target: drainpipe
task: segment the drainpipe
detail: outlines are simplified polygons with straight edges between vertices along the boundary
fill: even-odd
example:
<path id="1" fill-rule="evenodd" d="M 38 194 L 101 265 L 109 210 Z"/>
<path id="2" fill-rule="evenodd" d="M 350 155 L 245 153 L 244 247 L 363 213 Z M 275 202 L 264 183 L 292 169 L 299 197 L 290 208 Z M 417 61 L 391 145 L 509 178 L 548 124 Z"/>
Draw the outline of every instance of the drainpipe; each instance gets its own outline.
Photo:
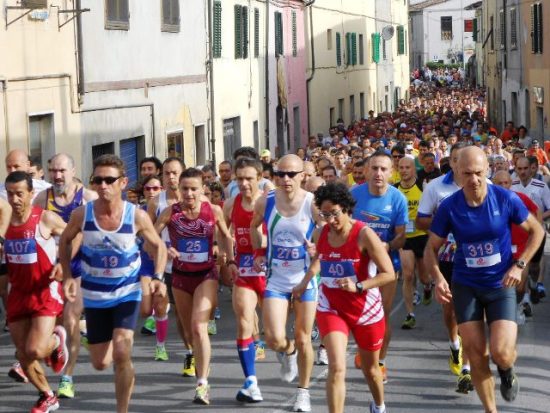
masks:
<path id="1" fill-rule="evenodd" d="M 208 51 L 207 70 L 209 70 L 209 75 L 210 109 L 210 152 L 213 166 L 216 167 L 216 142 L 215 119 L 215 108 L 214 75 L 213 45 L 213 20 L 212 16 L 213 10 L 213 5 L 212 0 L 208 0 L 208 10 L 207 14 L 208 18 L 208 34 L 209 38 L 208 45 Z M 233 155 L 231 154 L 225 154 L 225 158 L 228 159 Z"/>
<path id="2" fill-rule="evenodd" d="M 270 27 L 269 23 L 270 19 L 269 12 L 269 6 L 270 2 L 266 0 L 265 35 L 265 147 L 270 149 L 270 141 L 269 132 L 270 128 L 269 113 L 270 115 L 269 106 L 269 84 L 270 86 L 269 77 L 269 27 Z"/>
<path id="3" fill-rule="evenodd" d="M 8 110 L 7 91 L 6 93 L 7 86 L 7 82 L 6 78 L 0 78 L 0 83 L 2 83 L 2 89 L 1 89 L 3 97 L 3 102 L 4 120 L 5 124 L 6 154 L 9 150 L 9 129 L 8 114 Z"/>
<path id="4" fill-rule="evenodd" d="M 85 85 L 84 70 L 83 55 L 82 20 L 80 12 L 76 18 L 76 48 L 75 52 L 77 56 L 77 90 L 79 97 L 79 103 L 82 103 L 84 96 L 85 92 L 84 83 Z M 77 10 L 81 10 L 81 0 L 77 0 L 75 5 Z"/>
<path id="5" fill-rule="evenodd" d="M 315 51 L 314 46 L 313 23 L 313 17 L 312 13 L 313 5 L 316 0 L 312 0 L 312 1 L 304 5 L 309 8 L 310 38 L 311 58 L 312 68 L 310 76 L 306 79 L 306 98 L 308 110 L 308 137 L 311 136 L 311 123 L 310 100 L 310 83 L 313 79 L 315 74 Z"/>

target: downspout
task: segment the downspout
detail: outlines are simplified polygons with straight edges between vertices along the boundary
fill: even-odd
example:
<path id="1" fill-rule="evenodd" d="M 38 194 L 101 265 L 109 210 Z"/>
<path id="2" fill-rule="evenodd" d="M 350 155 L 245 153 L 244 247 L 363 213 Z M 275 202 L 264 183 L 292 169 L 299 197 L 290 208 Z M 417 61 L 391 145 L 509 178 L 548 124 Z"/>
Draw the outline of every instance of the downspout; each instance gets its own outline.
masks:
<path id="1" fill-rule="evenodd" d="M 5 128 L 5 136 L 6 142 L 5 140 L 6 148 L 6 154 L 9 150 L 9 130 L 8 113 L 8 109 L 7 90 L 6 92 L 7 86 L 7 82 L 6 78 L 0 78 L 0 83 L 2 83 L 2 87 L 3 103 L 4 118 Z"/>
<path id="2" fill-rule="evenodd" d="M 80 105 L 83 101 L 85 93 L 84 83 L 85 85 L 84 70 L 83 54 L 82 21 L 81 14 L 79 13 L 76 18 L 76 49 L 75 53 L 77 54 L 77 85 L 78 101 Z M 81 11 L 81 0 L 76 0 L 76 9 Z M 154 148 L 153 151 L 154 154 Z"/>
<path id="3" fill-rule="evenodd" d="M 213 10 L 213 5 L 212 0 L 208 0 L 208 10 L 207 14 L 208 18 L 208 34 L 209 38 L 208 47 L 208 51 L 207 70 L 209 70 L 210 112 L 210 149 L 212 164 L 216 167 L 216 142 L 215 119 L 215 100 L 214 102 L 215 94 L 214 89 L 213 44 L 213 20 L 212 16 Z M 227 154 L 225 154 L 226 159 L 229 159 Z M 228 156 L 231 157 L 232 153 Z"/>
<path id="4" fill-rule="evenodd" d="M 269 88 L 270 84 L 269 79 L 269 27 L 270 27 L 269 23 L 270 19 L 269 12 L 269 7 L 270 1 L 268 0 L 266 2 L 265 33 L 265 147 L 270 150 L 270 139 L 269 134 L 270 128 L 269 113 L 270 115 L 269 106 Z"/>
<path id="5" fill-rule="evenodd" d="M 315 74 L 315 52 L 314 45 L 313 24 L 313 20 L 312 7 L 315 1 L 316 0 L 313 0 L 304 6 L 309 7 L 310 33 L 309 32 L 310 37 L 311 61 L 312 68 L 310 76 L 306 79 L 306 99 L 308 111 L 308 136 L 311 136 L 311 123 L 310 100 L 310 83 L 313 79 Z"/>

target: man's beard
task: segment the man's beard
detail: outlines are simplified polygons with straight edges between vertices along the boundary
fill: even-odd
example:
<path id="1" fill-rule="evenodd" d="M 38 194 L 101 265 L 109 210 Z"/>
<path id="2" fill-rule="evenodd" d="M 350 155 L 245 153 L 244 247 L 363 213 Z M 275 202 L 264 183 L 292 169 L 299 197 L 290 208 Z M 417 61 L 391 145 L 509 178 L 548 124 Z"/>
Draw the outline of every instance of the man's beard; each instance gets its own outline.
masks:
<path id="1" fill-rule="evenodd" d="M 58 184 L 54 183 L 53 186 L 53 190 L 56 196 L 57 195 L 61 195 L 65 193 L 67 186 L 66 184 Z"/>

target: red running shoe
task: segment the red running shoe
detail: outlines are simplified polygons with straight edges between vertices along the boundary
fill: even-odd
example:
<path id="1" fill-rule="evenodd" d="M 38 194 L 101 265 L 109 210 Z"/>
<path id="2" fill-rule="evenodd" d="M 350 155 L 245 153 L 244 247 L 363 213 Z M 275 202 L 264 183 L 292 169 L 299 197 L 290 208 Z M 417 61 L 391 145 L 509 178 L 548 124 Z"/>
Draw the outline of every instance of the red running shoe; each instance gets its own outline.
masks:
<path id="1" fill-rule="evenodd" d="M 49 358 L 51 363 L 50 366 L 54 373 L 60 373 L 65 367 L 68 361 L 68 349 L 66 343 L 67 334 L 65 328 L 59 325 L 55 327 L 55 328 L 53 333 L 58 336 L 59 340 L 59 344 L 52 352 Z"/>
<path id="2" fill-rule="evenodd" d="M 49 395 L 45 393 L 40 393 L 40 396 L 34 407 L 32 409 L 30 413 L 45 413 L 54 411 L 59 408 L 59 404 L 58 399 L 55 394 Z"/>
<path id="3" fill-rule="evenodd" d="M 17 382 L 24 383 L 28 383 L 28 379 L 26 375 L 19 362 L 15 362 L 12 366 L 8 373 L 8 376 L 13 379 Z"/>

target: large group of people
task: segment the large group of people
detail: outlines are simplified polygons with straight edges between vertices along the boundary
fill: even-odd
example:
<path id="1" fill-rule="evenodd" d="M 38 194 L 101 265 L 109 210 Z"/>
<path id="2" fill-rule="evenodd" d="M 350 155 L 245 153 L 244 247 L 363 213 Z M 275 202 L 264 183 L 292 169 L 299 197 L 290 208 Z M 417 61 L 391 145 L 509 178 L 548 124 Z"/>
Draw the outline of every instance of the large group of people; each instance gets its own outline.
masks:
<path id="1" fill-rule="evenodd" d="M 369 413 L 386 413 L 384 386 L 391 378 L 391 328 L 390 317 L 400 278 L 406 312 L 401 326 L 405 331 L 417 327 L 415 305 L 430 305 L 434 297 L 442 306 L 444 331 L 449 343 L 449 371 L 457 376 L 456 389 L 460 394 L 476 391 L 486 413 L 498 411 L 489 359 L 497 365 L 502 398 L 511 403 L 519 392 L 519 379 L 514 369 L 518 326 L 534 314 L 533 306 L 547 295 L 543 284 L 544 218 L 550 216 L 549 161 L 539 139 L 529 137 L 525 127 L 508 122 L 501 134 L 486 120 L 483 91 L 450 87 L 459 72 L 449 72 L 449 83 L 412 86 L 410 101 L 402 102 L 393 113 L 373 113 L 347 126 L 340 120 L 327 133 L 309 137 L 307 146 L 274 160 L 269 150 L 242 147 L 218 165 L 187 167 L 180 158 L 143 158 L 140 163 L 141 182 L 129 188 L 124 162 L 114 154 L 94 158 L 92 177 L 84 184 L 76 178 L 72 156 L 61 152 L 48 161 L 45 180 L 36 175 L 24 150 L 12 150 L 6 157 L 7 178 L 0 190 L 0 239 L 5 257 L 0 286 L 17 361 L 8 373 L 14 380 L 31 383 L 41 394 L 31 412 L 49 412 L 59 408 L 59 399 L 77 396 L 73 375 L 83 333 L 93 368 L 103 370 L 113 364 L 117 413 L 128 412 L 135 378 L 131 352 L 139 316 L 148 317 L 140 331 L 156 336 L 153 359 L 165 363 L 170 357 L 165 345 L 168 334 L 168 315 L 171 307 L 186 354 L 181 375 L 196 378 L 194 404 L 210 405 L 209 372 L 220 285 L 230 287 L 236 324 L 235 341 L 244 381 L 235 398 L 242 403 L 260 403 L 263 399 L 256 364 L 269 348 L 277 354 L 282 382 L 298 382 L 292 411 L 311 412 L 309 386 L 315 355 L 311 338 L 320 334 L 317 363 L 327 364 L 326 403 L 331 413 L 345 412 L 346 352 L 351 331 L 357 347 L 355 366 L 361 369 L 372 396 Z M 42 363 L 62 375 L 56 392 L 49 386 Z"/>

